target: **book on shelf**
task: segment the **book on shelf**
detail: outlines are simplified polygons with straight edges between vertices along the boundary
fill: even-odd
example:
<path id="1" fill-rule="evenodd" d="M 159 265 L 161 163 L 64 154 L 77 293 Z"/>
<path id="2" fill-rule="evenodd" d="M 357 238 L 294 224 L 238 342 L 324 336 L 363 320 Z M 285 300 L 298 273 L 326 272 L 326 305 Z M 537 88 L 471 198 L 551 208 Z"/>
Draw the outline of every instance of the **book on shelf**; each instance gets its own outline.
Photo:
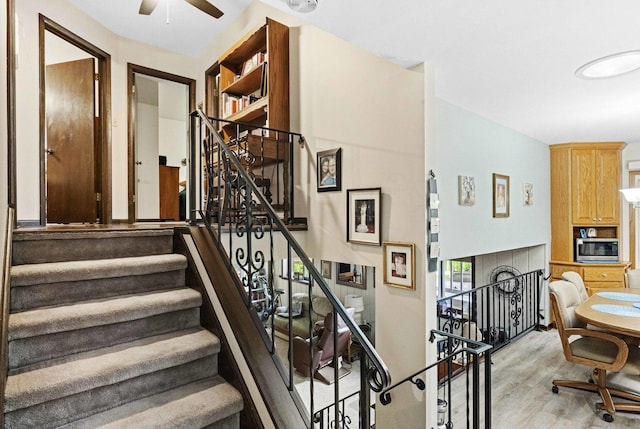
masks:
<path id="1" fill-rule="evenodd" d="M 268 72 L 267 74 L 268 68 L 268 64 L 266 61 L 263 66 L 262 71 L 260 87 L 260 97 L 264 97 L 267 93 L 267 78 Z"/>
<path id="2" fill-rule="evenodd" d="M 242 75 L 245 75 L 258 66 L 265 62 L 266 58 L 266 52 L 257 52 L 243 63 L 242 71 Z"/>

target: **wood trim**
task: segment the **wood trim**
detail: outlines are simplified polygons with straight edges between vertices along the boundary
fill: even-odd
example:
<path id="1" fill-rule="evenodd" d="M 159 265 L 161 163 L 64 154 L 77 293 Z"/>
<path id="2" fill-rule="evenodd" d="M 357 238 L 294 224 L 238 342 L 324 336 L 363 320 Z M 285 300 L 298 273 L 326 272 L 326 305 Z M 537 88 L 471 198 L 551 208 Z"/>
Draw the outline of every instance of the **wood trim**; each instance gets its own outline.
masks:
<path id="1" fill-rule="evenodd" d="M 184 84 L 188 86 L 188 94 L 189 112 L 195 111 L 196 83 L 195 79 L 193 79 L 147 67 L 130 63 L 127 63 L 127 96 L 128 110 L 127 127 L 128 143 L 127 148 L 128 184 L 127 188 L 128 222 L 133 224 L 136 220 L 135 215 L 135 204 L 134 200 L 135 186 L 135 118 L 134 91 L 135 75 L 136 73 Z M 190 141 L 190 127 L 187 136 L 188 141 Z M 186 152 L 188 157 L 189 151 Z"/>
<path id="2" fill-rule="evenodd" d="M 220 65 L 217 61 L 205 71 L 205 114 L 209 117 L 218 117 L 219 104 L 217 100 L 218 89 L 215 80 L 216 75 L 220 73 Z"/>
<path id="3" fill-rule="evenodd" d="M 1 324 L 0 339 L 1 343 L 0 354 L 0 391 L 4 392 L 6 386 L 8 365 L 8 321 L 10 310 L 10 270 L 12 262 L 12 240 L 15 221 L 15 209 L 8 207 L 5 222 L 5 240 L 2 244 L 3 248 L 3 255 L 2 262 L 3 266 L 0 286 L 1 288 L 0 298 Z M 4 412 L 0 416 L 0 427 L 4 427 Z M 0 407 L 4 408 L 4 394 L 0 396 Z"/>
<path id="4" fill-rule="evenodd" d="M 101 138 L 99 144 L 100 149 L 97 153 L 96 166 L 96 175 L 100 177 L 100 187 L 97 191 L 103 193 L 99 208 L 100 223 L 107 224 L 111 222 L 112 216 L 112 174 L 111 141 L 111 58 L 109 54 L 101 49 L 42 14 L 39 14 L 39 76 L 40 100 L 39 105 L 40 153 L 40 222 L 42 226 L 46 225 L 45 182 L 45 161 L 43 155 L 45 144 L 45 52 L 44 32 L 48 31 L 96 58 L 98 62 L 98 70 L 100 78 L 98 84 L 98 94 L 100 125 L 99 130 Z"/>
<path id="5" fill-rule="evenodd" d="M 8 199 L 8 206 L 16 209 L 17 205 L 17 196 L 16 153 L 16 55 L 15 24 L 15 0 L 7 0 L 6 4 L 7 36 L 7 59 L 6 63 L 7 69 L 7 133 L 8 139 L 7 143 L 8 149 L 7 159 Z"/>

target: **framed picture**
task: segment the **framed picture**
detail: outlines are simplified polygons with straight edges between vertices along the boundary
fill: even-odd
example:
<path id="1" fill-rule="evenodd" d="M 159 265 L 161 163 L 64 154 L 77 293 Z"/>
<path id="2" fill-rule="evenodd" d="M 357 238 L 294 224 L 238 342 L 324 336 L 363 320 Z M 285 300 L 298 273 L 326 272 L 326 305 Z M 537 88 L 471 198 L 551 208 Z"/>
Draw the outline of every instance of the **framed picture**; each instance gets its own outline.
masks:
<path id="1" fill-rule="evenodd" d="M 533 204 L 533 184 L 531 183 L 524 183 L 523 186 L 523 205 L 526 206 L 532 206 Z"/>
<path id="2" fill-rule="evenodd" d="M 336 262 L 336 284 L 344 285 L 361 289 L 366 289 L 366 266 L 347 263 Z"/>
<path id="3" fill-rule="evenodd" d="M 388 242 L 383 242 L 383 283 L 387 285 L 407 289 L 415 290 L 415 243 Z"/>
<path id="4" fill-rule="evenodd" d="M 357 189 L 347 190 L 347 242 L 376 245 L 381 245 L 380 217 L 381 211 L 380 207 L 381 203 L 381 188 L 370 188 L 366 189 Z"/>
<path id="5" fill-rule="evenodd" d="M 332 278 L 332 265 L 331 261 L 329 261 L 321 260 L 321 273 L 323 277 L 323 278 L 330 279 Z"/>
<path id="6" fill-rule="evenodd" d="M 509 176 L 493 173 L 493 218 L 504 218 L 509 217 Z"/>
<path id="7" fill-rule="evenodd" d="M 341 148 L 323 151 L 317 153 L 317 192 L 337 191 L 341 191 Z"/>
<path id="8" fill-rule="evenodd" d="M 471 206 L 475 205 L 475 181 L 474 177 L 468 176 L 458 176 L 458 185 L 459 201 L 459 205 L 467 206 Z"/>

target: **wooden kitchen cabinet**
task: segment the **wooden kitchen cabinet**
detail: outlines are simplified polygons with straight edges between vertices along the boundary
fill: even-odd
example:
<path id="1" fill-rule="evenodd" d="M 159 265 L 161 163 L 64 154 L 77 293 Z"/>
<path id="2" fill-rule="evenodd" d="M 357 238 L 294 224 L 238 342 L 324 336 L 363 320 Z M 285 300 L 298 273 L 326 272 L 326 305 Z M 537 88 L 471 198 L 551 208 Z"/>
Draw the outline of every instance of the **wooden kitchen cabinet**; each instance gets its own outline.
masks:
<path id="1" fill-rule="evenodd" d="M 619 190 L 621 186 L 621 154 L 626 142 L 606 142 L 604 143 L 569 143 L 550 146 L 551 220 L 551 259 L 557 261 L 574 262 L 574 240 L 580 236 L 580 229 L 595 228 L 597 237 L 619 238 L 620 224 L 621 197 Z"/>
<path id="2" fill-rule="evenodd" d="M 612 264 L 593 264 L 575 263 L 559 261 L 550 261 L 550 281 L 561 280 L 562 273 L 568 271 L 573 271 L 578 273 L 584 281 L 587 292 L 590 296 L 600 290 L 611 288 L 625 288 L 624 275 L 629 264 L 625 262 Z"/>
<path id="3" fill-rule="evenodd" d="M 609 225 L 618 225 L 620 221 L 620 202 L 619 191 L 621 183 L 621 150 L 615 147 L 610 149 L 597 147 L 592 149 L 573 149 L 571 166 L 572 208 L 572 219 L 574 224 L 586 226 Z"/>

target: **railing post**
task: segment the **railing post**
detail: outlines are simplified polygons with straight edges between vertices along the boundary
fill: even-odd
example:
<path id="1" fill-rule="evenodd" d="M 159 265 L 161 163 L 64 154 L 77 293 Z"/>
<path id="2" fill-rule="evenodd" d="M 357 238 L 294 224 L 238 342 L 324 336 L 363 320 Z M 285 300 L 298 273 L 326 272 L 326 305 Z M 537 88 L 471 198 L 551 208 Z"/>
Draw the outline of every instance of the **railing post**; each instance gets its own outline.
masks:
<path id="1" fill-rule="evenodd" d="M 491 396 L 492 387 L 491 384 L 491 349 L 489 349 L 484 352 L 485 354 L 485 378 L 484 376 L 485 384 L 485 408 L 484 412 L 485 416 L 485 429 L 491 429 L 491 409 L 492 405 Z"/>
<path id="2" fill-rule="evenodd" d="M 199 127 L 196 137 L 197 121 L 197 115 L 193 112 L 191 115 L 191 142 L 189 154 L 189 193 L 190 225 L 196 225 L 196 217 L 197 209 L 195 204 L 196 198 L 196 167 L 195 163 L 196 155 L 196 148 L 198 140 L 198 136 L 201 137 L 202 127 Z"/>
<path id="3" fill-rule="evenodd" d="M 360 429 L 368 429 L 371 427 L 370 420 L 370 389 L 368 383 L 368 370 L 367 357 L 364 349 L 360 348 L 359 356 L 360 364 L 360 400 L 359 404 L 360 412 Z"/>

